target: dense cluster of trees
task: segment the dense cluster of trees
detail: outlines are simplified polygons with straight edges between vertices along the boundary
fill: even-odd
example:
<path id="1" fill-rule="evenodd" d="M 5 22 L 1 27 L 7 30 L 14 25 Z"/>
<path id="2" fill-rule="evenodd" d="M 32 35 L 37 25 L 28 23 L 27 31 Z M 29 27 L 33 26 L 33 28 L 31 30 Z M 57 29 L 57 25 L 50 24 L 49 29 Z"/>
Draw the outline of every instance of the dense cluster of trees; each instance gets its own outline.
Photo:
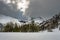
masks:
<path id="1" fill-rule="evenodd" d="M 38 25 L 34 22 L 33 18 L 31 19 L 31 23 L 25 24 L 20 26 L 19 27 L 17 23 L 13 24 L 12 22 L 7 23 L 5 27 L 3 28 L 3 32 L 37 32 L 47 30 L 50 32 L 52 32 L 52 29 L 58 28 L 58 22 L 60 19 L 60 15 L 56 15 L 52 17 L 52 18 L 45 21 L 44 21 Z"/>
<path id="2" fill-rule="evenodd" d="M 18 27 L 17 23 L 13 24 L 12 22 L 8 23 L 7 23 L 5 27 L 2 29 L 4 29 L 3 32 L 38 32 L 39 30 L 39 25 L 36 25 L 34 22 L 32 23 L 19 26 Z"/>

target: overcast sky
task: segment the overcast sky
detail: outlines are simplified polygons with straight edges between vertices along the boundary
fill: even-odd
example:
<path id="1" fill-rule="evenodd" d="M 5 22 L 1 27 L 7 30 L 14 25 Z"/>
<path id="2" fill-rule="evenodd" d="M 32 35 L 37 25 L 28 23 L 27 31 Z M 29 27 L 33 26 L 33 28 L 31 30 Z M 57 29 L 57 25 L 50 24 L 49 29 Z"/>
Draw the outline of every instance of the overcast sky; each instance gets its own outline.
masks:
<path id="1" fill-rule="evenodd" d="M 18 16 L 22 16 L 22 13 L 21 12 L 16 10 L 13 8 L 12 8 L 2 1 L 0 1 L 0 14 L 1 14 L 9 16 L 16 18 L 18 18 Z M 12 4 L 11 4 L 11 5 L 15 6 Z"/>
<path id="2" fill-rule="evenodd" d="M 60 0 L 30 0 L 29 8 L 27 9 L 25 14 L 26 16 L 30 16 L 33 17 L 31 16 L 36 17 L 40 17 L 49 18 L 56 14 L 58 14 L 60 11 Z M 19 10 L 15 10 L 14 6 L 16 5 L 14 5 L 12 9 L 11 8 L 11 7 L 1 1 L 0 2 L 0 14 L 2 14 L 10 16 L 16 18 L 22 18 L 22 14 L 23 15 L 21 11 Z M 12 3 L 11 5 L 13 5 Z"/>
<path id="3" fill-rule="evenodd" d="M 18 4 L 14 3 L 15 2 L 14 0 L 11 4 L 11 1 L 7 0 L 0 0 L 0 14 L 6 15 L 12 17 L 19 19 L 22 19 L 23 20 L 27 18 L 24 16 L 23 16 L 25 9 L 26 9 L 28 4 L 23 0 L 22 2 L 21 0 L 21 3 L 17 0 Z"/>
<path id="4" fill-rule="evenodd" d="M 58 14 L 60 11 L 60 0 L 30 0 L 30 3 L 28 11 L 27 9 L 26 15 L 32 16 L 35 17 L 39 17 L 40 16 L 45 18 L 49 18 L 56 14 Z"/>

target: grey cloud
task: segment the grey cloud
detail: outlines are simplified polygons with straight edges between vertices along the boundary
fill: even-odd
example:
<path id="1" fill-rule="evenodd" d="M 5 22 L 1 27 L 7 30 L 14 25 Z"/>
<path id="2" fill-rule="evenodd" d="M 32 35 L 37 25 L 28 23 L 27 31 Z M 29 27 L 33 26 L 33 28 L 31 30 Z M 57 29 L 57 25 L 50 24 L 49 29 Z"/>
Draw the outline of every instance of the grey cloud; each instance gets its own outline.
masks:
<path id="1" fill-rule="evenodd" d="M 22 19 L 22 12 L 20 12 L 20 10 L 15 10 L 15 8 L 13 7 L 12 9 L 9 5 L 7 5 L 7 4 L 0 0 L 0 14 L 7 15 L 7 16 L 10 16 L 18 19 L 20 19 L 20 18 Z M 14 5 L 12 4 L 12 5 Z M 15 6 L 15 5 L 14 6 Z"/>
<path id="2" fill-rule="evenodd" d="M 49 18 L 53 16 L 55 14 L 59 13 L 60 11 L 60 0 L 30 0 L 30 4 L 28 9 L 26 11 L 26 15 L 27 15 L 35 17 L 41 16 L 45 18 Z"/>

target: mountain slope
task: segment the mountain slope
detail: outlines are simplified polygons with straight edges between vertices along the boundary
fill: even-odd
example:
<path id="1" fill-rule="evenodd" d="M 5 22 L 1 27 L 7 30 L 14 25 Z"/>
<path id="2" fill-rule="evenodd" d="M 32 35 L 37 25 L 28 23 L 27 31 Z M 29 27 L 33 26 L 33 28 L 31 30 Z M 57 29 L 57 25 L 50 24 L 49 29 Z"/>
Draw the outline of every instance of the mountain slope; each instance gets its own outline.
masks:
<path id="1" fill-rule="evenodd" d="M 6 23 L 11 21 L 16 22 L 18 22 L 18 19 L 17 19 L 7 16 L 0 14 L 0 23 Z"/>

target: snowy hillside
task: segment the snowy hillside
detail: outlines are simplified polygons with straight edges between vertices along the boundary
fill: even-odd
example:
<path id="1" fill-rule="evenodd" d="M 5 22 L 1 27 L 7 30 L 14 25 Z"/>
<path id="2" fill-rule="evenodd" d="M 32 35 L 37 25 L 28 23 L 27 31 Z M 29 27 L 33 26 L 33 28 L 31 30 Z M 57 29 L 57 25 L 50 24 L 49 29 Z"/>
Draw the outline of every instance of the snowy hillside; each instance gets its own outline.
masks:
<path id="1" fill-rule="evenodd" d="M 43 22 L 45 20 L 42 18 L 35 18 L 33 19 L 36 24 L 39 24 Z M 31 23 L 32 19 L 31 21 L 31 17 L 28 17 L 27 20 L 25 20 L 27 24 L 30 23 Z"/>
<path id="2" fill-rule="evenodd" d="M 34 18 L 35 23 L 39 24 L 43 22 L 45 20 L 42 18 L 36 18 L 35 20 Z"/>
<path id="3" fill-rule="evenodd" d="M 18 20 L 14 18 L 8 16 L 2 15 L 0 13 L 0 23 L 6 23 L 11 21 L 16 22 L 18 22 Z"/>
<path id="4" fill-rule="evenodd" d="M 18 19 L 14 18 L 4 15 L 0 14 L 0 23 L 5 24 L 9 22 L 17 23 L 18 25 L 22 25 L 23 23 L 18 21 Z"/>
<path id="5" fill-rule="evenodd" d="M 4 23 L 3 24 L 10 22 L 16 23 L 20 25 L 24 24 L 26 23 L 21 22 L 19 22 L 19 20 L 15 18 L 4 15 L 0 14 L 0 23 Z M 34 19 L 35 23 L 39 24 L 39 23 L 43 22 L 43 19 L 37 18 Z M 27 20 L 23 20 L 27 23 L 26 24 L 30 23 L 31 21 L 31 19 L 27 18 Z"/>

